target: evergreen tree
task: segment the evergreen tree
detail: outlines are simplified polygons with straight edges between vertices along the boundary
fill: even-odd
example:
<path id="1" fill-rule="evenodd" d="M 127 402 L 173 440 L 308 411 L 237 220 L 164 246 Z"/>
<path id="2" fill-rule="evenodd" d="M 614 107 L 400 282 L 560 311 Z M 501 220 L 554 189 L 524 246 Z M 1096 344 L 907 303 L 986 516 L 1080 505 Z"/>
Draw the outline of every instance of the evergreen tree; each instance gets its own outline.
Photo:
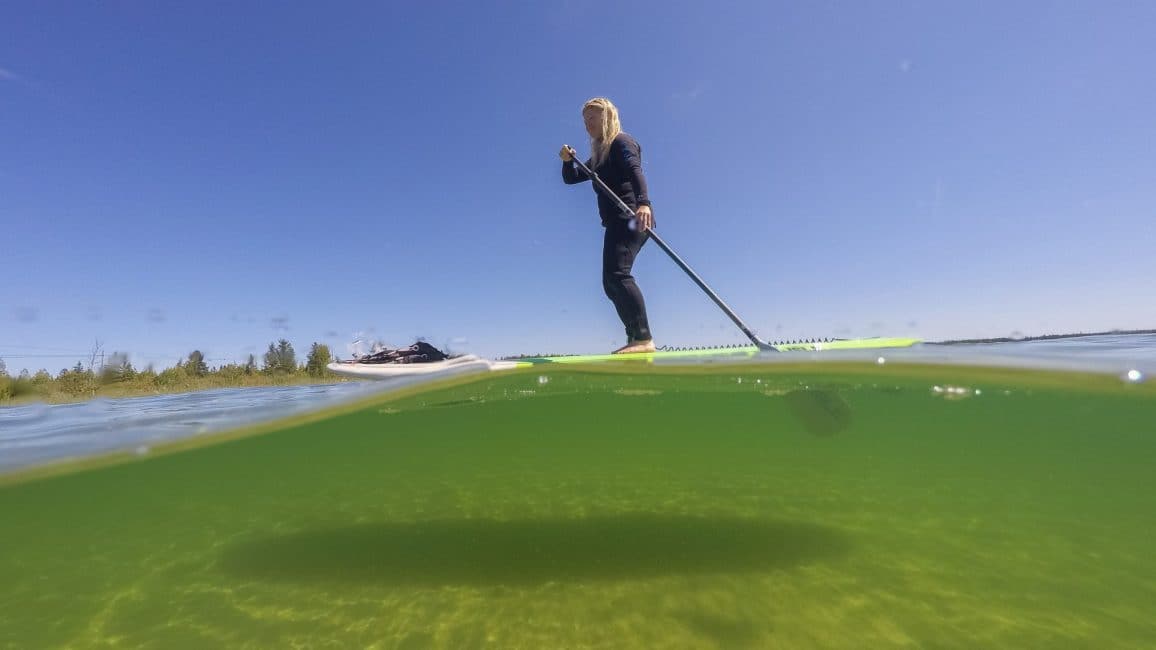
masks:
<path id="1" fill-rule="evenodd" d="M 271 343 L 268 350 L 265 355 L 265 365 L 264 370 L 269 373 L 293 373 L 297 367 L 295 353 L 291 344 L 286 339 L 280 339 L 275 346 Z"/>
<path id="2" fill-rule="evenodd" d="M 127 354 L 122 352 L 114 352 L 111 356 L 109 361 L 103 366 L 101 373 L 101 381 L 105 383 L 112 383 L 132 380 L 137 374 L 130 361 Z"/>
<path id="3" fill-rule="evenodd" d="M 208 367 L 203 355 L 199 350 L 195 350 L 188 355 L 188 359 L 185 367 L 186 373 L 190 376 L 198 377 L 203 376 L 208 373 Z"/>
<path id="4" fill-rule="evenodd" d="M 327 366 L 332 360 L 331 354 L 327 345 L 314 342 L 307 357 L 306 370 L 309 375 L 315 377 L 320 377 L 324 376 L 328 373 Z"/>
<path id="5" fill-rule="evenodd" d="M 86 368 L 79 362 L 71 369 L 63 369 L 57 376 L 56 384 L 64 393 L 75 396 L 94 393 L 97 386 L 96 378 L 92 370 Z"/>
<path id="6" fill-rule="evenodd" d="M 278 360 L 277 351 L 274 343 L 270 343 L 268 349 L 264 355 L 264 361 L 263 370 L 268 373 L 274 372 L 278 366 Z"/>

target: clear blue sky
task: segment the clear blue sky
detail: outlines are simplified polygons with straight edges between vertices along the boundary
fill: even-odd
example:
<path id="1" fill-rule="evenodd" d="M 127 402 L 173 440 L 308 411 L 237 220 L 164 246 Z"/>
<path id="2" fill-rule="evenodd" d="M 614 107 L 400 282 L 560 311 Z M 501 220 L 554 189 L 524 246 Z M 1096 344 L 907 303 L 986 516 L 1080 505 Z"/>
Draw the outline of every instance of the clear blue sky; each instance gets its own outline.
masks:
<path id="1" fill-rule="evenodd" d="M 587 150 L 579 109 L 589 96 L 609 96 L 619 105 L 625 129 L 641 141 L 659 232 L 764 338 L 894 335 L 932 339 L 1156 326 L 1156 37 L 1156 4 L 1148 2 L 903 2 L 589 3 L 575 2 L 283 4 L 124 2 L 10 3 L 0 13 L 0 351 L 10 371 L 71 366 L 95 346 L 128 353 L 135 365 L 165 367 L 198 348 L 215 364 L 261 355 L 279 337 L 290 339 L 301 357 L 315 340 L 343 355 L 358 333 L 399 346 L 421 338 L 482 355 L 606 351 L 624 343 L 624 333 L 600 287 L 601 231 L 590 187 L 561 184 L 557 151 L 563 142 Z M 740 343 L 744 337 L 663 253 L 648 244 L 636 265 L 658 345 Z"/>

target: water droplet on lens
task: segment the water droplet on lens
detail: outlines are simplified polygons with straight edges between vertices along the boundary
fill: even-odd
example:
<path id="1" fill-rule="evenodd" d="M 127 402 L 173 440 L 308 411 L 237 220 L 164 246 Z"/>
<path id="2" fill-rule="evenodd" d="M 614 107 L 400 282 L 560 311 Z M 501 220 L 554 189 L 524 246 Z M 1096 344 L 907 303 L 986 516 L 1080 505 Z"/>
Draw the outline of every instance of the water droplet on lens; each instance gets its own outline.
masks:
<path id="1" fill-rule="evenodd" d="M 137 456 L 142 456 L 147 455 L 150 451 L 149 447 L 141 445 L 137 447 L 134 451 Z"/>
<path id="2" fill-rule="evenodd" d="M 1136 383 L 1143 381 L 1144 377 L 1143 373 L 1136 369 L 1132 369 L 1127 372 L 1125 376 L 1128 381 Z"/>
<path id="3" fill-rule="evenodd" d="M 947 385 L 946 386 L 934 385 L 932 391 L 935 395 L 940 396 L 947 400 L 955 401 L 970 397 L 973 395 L 978 395 L 980 391 L 964 387 Z"/>
<path id="4" fill-rule="evenodd" d="M 877 358 L 876 363 L 879 365 L 884 365 L 886 361 L 884 357 L 881 356 Z"/>
<path id="5" fill-rule="evenodd" d="M 545 384 L 549 382 L 549 377 L 543 375 L 538 377 L 538 382 L 541 386 L 541 384 Z"/>

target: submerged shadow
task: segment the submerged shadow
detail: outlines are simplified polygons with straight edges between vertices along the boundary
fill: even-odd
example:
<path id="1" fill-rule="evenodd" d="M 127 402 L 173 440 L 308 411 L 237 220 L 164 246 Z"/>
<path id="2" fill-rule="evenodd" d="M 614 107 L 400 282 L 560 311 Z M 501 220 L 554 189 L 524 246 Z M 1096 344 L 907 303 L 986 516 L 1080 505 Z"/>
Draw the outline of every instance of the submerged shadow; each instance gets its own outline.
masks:
<path id="1" fill-rule="evenodd" d="M 218 566 L 235 577 L 268 581 L 362 583 L 393 585 L 522 585 L 558 581 L 601 581 L 691 574 L 755 572 L 794 566 L 841 555 L 850 550 L 848 541 L 840 532 L 811 524 L 748 519 L 632 514 L 575 519 L 504 521 L 481 519 L 463 519 L 395 524 L 371 524 L 312 531 L 237 544 L 224 550 Z"/>
<path id="2" fill-rule="evenodd" d="M 824 437 L 832 436 L 845 430 L 851 425 L 852 411 L 850 405 L 836 391 L 819 389 L 801 389 L 789 392 L 784 397 L 790 411 L 803 425 L 806 430 L 813 435 Z"/>

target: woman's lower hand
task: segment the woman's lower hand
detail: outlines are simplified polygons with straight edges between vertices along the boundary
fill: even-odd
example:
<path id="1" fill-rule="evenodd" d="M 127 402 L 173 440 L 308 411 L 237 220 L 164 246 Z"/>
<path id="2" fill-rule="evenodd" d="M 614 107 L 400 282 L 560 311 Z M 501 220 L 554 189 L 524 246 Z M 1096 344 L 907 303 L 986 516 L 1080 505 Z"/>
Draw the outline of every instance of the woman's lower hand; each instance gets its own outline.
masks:
<path id="1" fill-rule="evenodd" d="M 642 205 L 635 212 L 637 222 L 638 232 L 644 232 L 649 231 L 654 225 L 653 217 L 651 207 L 646 205 Z"/>
<path id="2" fill-rule="evenodd" d="M 572 160 L 571 150 L 568 145 L 563 145 L 559 153 L 560 157 L 564 162 L 568 162 Z"/>

